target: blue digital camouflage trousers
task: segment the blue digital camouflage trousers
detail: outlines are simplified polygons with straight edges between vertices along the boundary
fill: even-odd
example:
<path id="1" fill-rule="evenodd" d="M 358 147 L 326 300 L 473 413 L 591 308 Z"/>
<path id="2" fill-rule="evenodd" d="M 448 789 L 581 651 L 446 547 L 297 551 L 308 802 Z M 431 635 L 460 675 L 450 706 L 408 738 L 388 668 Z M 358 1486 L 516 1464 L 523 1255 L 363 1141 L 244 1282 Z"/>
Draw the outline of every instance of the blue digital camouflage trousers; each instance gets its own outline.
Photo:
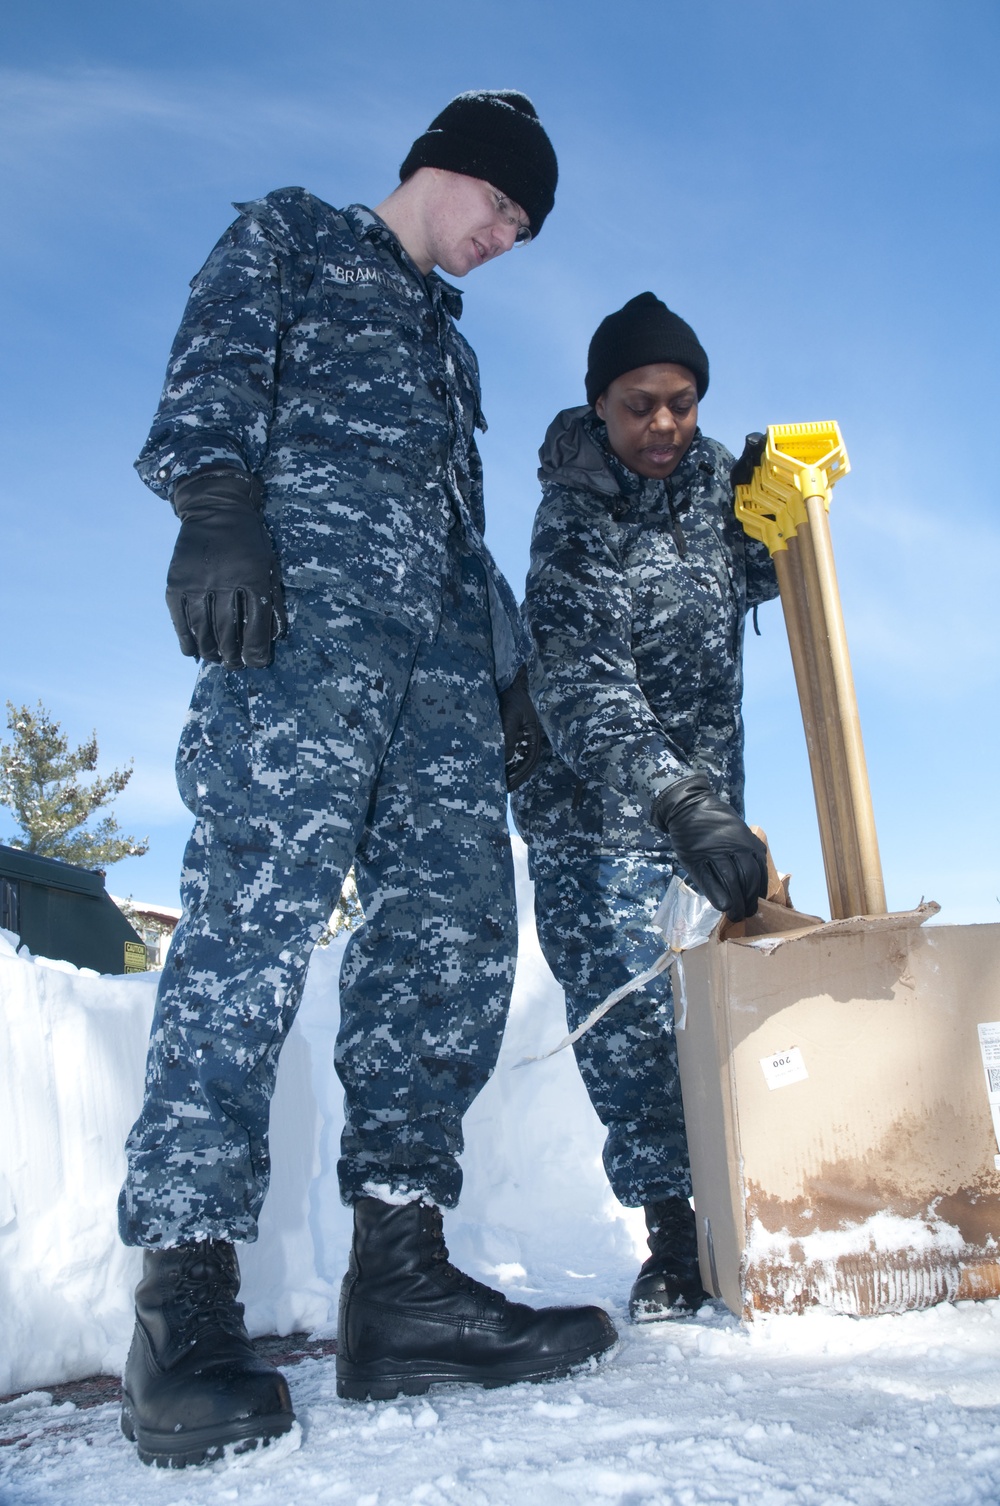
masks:
<path id="1" fill-rule="evenodd" d="M 614 1006 L 574 1047 L 581 1075 L 594 1107 L 607 1132 L 602 1159 L 613 1191 L 625 1206 L 641 1206 L 667 1196 L 692 1195 L 674 1030 L 673 1002 L 669 973 L 664 973 Z M 568 1024 L 574 1030 L 611 992 L 652 965 L 664 950 L 664 938 L 650 924 L 673 876 L 669 862 L 649 852 L 627 851 L 614 857 L 579 842 L 555 842 L 531 847 L 536 923 L 542 952 L 565 991 Z"/>
<path id="2" fill-rule="evenodd" d="M 160 1247 L 203 1238 L 253 1240 L 269 1177 L 268 1118 L 279 1054 L 298 1007 L 311 950 L 324 929 L 352 861 L 366 920 L 344 955 L 336 1064 L 345 1092 L 345 1125 L 339 1169 L 342 1197 L 419 1194 L 453 1207 L 461 1187 L 462 1116 L 495 1066 L 509 1003 L 516 953 L 516 920 L 500 726 L 484 568 L 462 549 L 452 530 L 438 631 L 429 639 L 375 613 L 338 606 L 324 591 L 289 591 L 290 630 L 269 669 L 239 671 L 202 667 L 178 753 L 178 787 L 196 819 L 181 873 L 184 910 L 162 975 L 151 1033 L 144 1106 L 127 1142 L 128 1172 L 118 1211 L 124 1243 Z"/>

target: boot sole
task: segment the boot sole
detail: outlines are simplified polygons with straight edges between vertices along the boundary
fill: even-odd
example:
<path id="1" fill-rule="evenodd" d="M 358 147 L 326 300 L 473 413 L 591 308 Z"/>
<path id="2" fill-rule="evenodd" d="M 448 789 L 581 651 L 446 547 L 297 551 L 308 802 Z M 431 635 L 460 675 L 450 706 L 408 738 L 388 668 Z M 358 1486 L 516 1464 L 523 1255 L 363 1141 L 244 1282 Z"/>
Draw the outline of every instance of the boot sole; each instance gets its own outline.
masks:
<path id="1" fill-rule="evenodd" d="M 657 1303 L 653 1298 L 629 1303 L 628 1311 L 629 1321 L 633 1324 L 642 1324 L 661 1321 L 673 1321 L 695 1317 L 705 1303 L 712 1300 L 706 1293 L 694 1307 L 683 1298 L 670 1305 Z"/>
<path id="2" fill-rule="evenodd" d="M 645 1310 L 629 1310 L 629 1321 L 634 1325 L 641 1325 L 664 1321 L 674 1321 L 693 1318 L 699 1310 L 684 1306 L 650 1308 Z"/>
<path id="3" fill-rule="evenodd" d="M 539 1383 L 564 1377 L 608 1352 L 617 1343 L 615 1338 L 606 1343 L 570 1353 L 544 1366 L 511 1365 L 482 1367 L 441 1364 L 398 1366 L 388 1362 L 376 1367 L 359 1367 L 337 1358 L 337 1394 L 341 1399 L 382 1401 L 391 1400 L 400 1395 L 423 1395 L 435 1384 L 468 1384 L 490 1389 L 522 1383 Z"/>
<path id="4" fill-rule="evenodd" d="M 232 1423 L 223 1428 L 187 1429 L 182 1434 L 156 1432 L 136 1425 L 130 1403 L 126 1397 L 121 1412 L 121 1431 L 129 1441 L 136 1444 L 139 1460 L 145 1464 L 165 1468 L 181 1468 L 205 1464 L 221 1458 L 228 1447 L 236 1453 L 245 1453 L 264 1446 L 289 1432 L 295 1419 L 293 1415 L 284 1413 Z"/>

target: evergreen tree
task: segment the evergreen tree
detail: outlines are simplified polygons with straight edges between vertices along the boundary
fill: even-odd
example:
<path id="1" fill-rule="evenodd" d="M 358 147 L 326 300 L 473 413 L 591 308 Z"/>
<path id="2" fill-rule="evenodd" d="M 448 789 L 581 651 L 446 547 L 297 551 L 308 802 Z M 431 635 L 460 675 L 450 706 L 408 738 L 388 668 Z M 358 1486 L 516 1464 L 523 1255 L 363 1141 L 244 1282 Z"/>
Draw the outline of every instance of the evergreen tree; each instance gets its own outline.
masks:
<path id="1" fill-rule="evenodd" d="M 149 842 L 122 834 L 114 815 L 108 814 L 87 830 L 89 818 L 124 789 L 132 775 L 132 764 L 86 783 L 77 776 L 96 771 L 98 753 L 96 733 L 71 753 L 66 736 L 40 701 L 35 711 L 7 702 L 7 726 L 13 740 L 0 746 L 0 803 L 13 813 L 21 832 L 9 843 L 18 849 L 90 868 L 102 868 L 126 858 L 146 854 Z"/>

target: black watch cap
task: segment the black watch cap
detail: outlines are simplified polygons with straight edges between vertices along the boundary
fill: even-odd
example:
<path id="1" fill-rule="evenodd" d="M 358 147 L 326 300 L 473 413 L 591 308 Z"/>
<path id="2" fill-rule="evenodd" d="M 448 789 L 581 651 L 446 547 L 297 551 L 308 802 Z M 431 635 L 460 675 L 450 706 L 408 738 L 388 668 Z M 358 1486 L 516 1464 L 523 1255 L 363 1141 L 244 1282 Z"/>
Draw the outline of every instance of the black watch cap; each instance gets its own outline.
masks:
<path id="1" fill-rule="evenodd" d="M 681 365 L 691 371 L 695 379 L 698 398 L 702 399 L 709 385 L 709 364 L 707 355 L 691 327 L 651 292 L 647 291 L 631 299 L 622 308 L 606 317 L 597 328 L 589 346 L 586 385 L 587 400 L 591 407 L 612 382 L 624 373 L 644 366 L 665 363 Z"/>
<path id="2" fill-rule="evenodd" d="M 415 141 L 400 169 L 400 181 L 405 181 L 421 167 L 435 167 L 484 180 L 525 210 L 534 239 L 553 206 L 558 175 L 555 152 L 532 103 L 524 94 L 514 90 L 475 90 L 458 95 L 433 119 L 426 132 Z"/>

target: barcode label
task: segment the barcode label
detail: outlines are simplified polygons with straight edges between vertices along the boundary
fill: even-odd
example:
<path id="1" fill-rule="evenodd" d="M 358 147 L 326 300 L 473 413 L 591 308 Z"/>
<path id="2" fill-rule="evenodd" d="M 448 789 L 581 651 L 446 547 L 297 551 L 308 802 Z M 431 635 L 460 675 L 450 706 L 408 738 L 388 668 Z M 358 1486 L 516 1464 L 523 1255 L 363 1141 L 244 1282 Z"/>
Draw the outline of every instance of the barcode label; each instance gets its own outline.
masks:
<path id="1" fill-rule="evenodd" d="M 988 1100 L 993 1129 L 998 1149 L 1000 1151 L 1000 1022 L 979 1023 L 977 1028 L 986 1083 Z M 995 1167 L 1000 1171 L 1000 1156 L 995 1159 Z"/>

